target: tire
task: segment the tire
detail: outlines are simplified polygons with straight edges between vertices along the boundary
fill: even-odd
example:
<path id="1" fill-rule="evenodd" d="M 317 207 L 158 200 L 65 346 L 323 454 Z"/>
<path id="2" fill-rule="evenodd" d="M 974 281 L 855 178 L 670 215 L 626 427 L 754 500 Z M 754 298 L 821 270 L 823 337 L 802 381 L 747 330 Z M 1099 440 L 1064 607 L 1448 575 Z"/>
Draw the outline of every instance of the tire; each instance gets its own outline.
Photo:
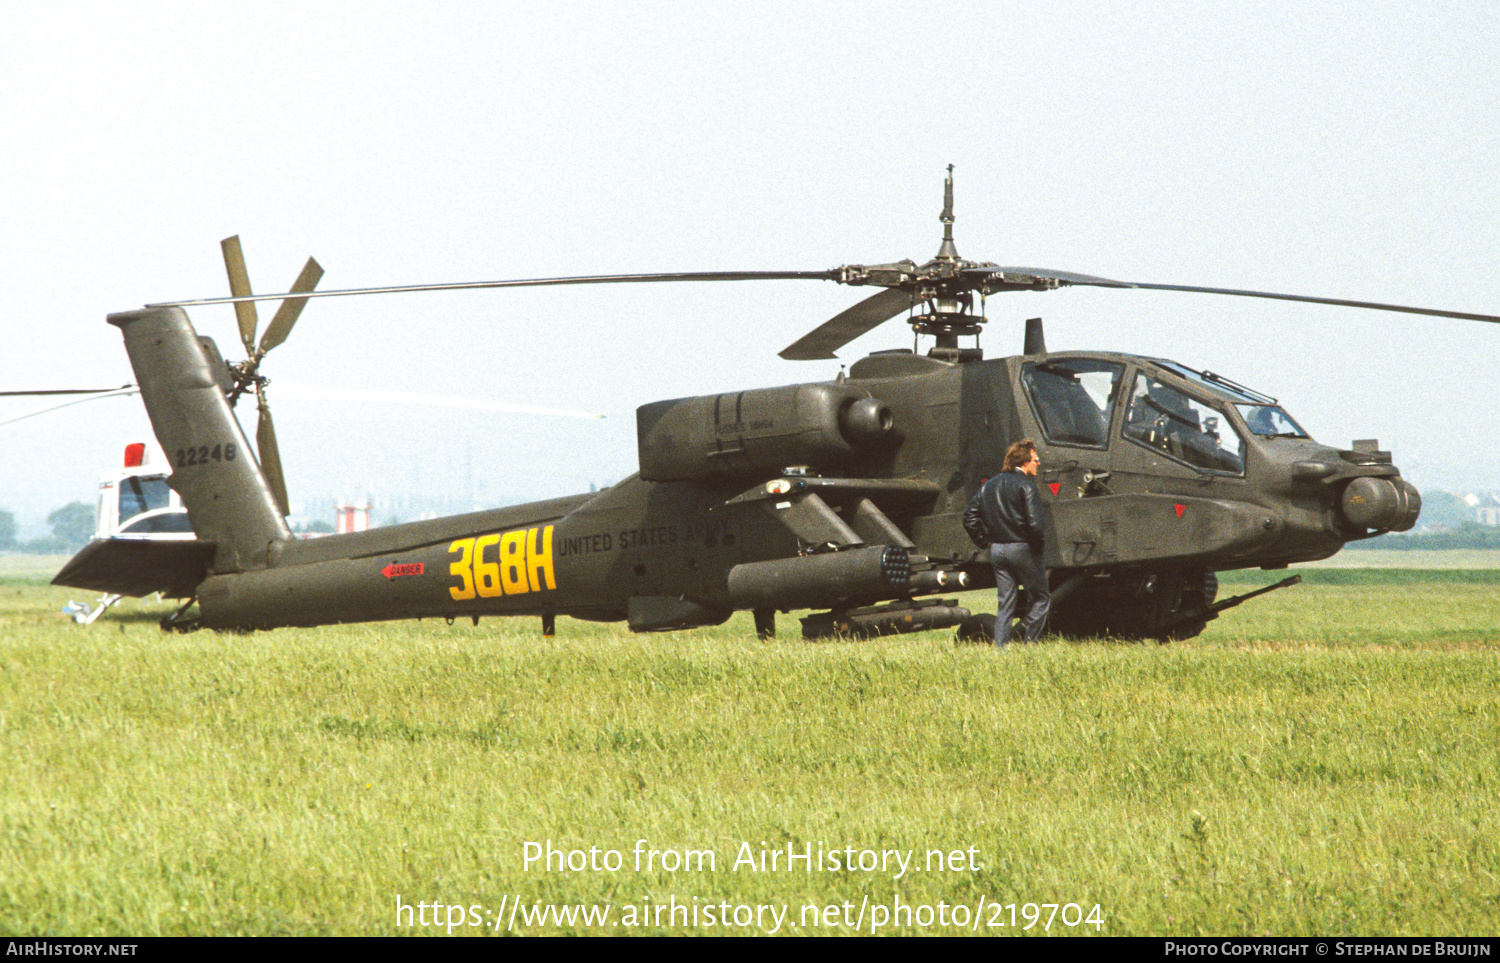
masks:
<path id="1" fill-rule="evenodd" d="M 1190 573 L 1184 576 L 1178 612 L 1201 609 L 1206 610 L 1212 605 L 1217 595 L 1218 581 L 1214 572 Z M 1207 619 L 1195 619 L 1179 623 L 1155 636 L 1160 642 L 1181 641 L 1196 637 L 1206 629 Z"/>
<path id="2" fill-rule="evenodd" d="M 959 644 L 993 644 L 996 621 L 996 614 L 981 613 L 971 616 L 960 624 L 956 630 L 955 641 Z"/>
<path id="3" fill-rule="evenodd" d="M 1193 638 L 1204 631 L 1207 620 L 1194 618 L 1184 622 L 1176 621 L 1183 614 L 1209 608 L 1217 593 L 1217 580 L 1212 573 L 1166 570 L 1129 573 L 1113 573 L 1092 579 L 1068 597 L 1064 604 L 1054 609 L 1048 625 L 1060 634 L 1072 637 L 1097 637 L 1136 641 L 1151 639 L 1162 642 Z"/>

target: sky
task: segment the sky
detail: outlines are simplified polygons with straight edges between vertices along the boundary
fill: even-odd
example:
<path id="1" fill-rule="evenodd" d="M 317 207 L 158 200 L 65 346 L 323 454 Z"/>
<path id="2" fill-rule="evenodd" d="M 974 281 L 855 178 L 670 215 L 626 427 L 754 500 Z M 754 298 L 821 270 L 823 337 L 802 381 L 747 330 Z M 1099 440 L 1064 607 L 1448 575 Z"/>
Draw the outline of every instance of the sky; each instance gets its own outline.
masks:
<path id="1" fill-rule="evenodd" d="M 955 164 L 956 241 L 962 257 L 1148 282 L 1266 290 L 1500 314 L 1500 3 L 795 4 L 605 3 L 25 4 L 9 12 L 0 45 L 0 277 L 0 389 L 115 386 L 134 380 L 109 312 L 228 292 L 218 241 L 239 233 L 257 292 L 285 291 L 309 254 L 325 267 L 324 288 L 613 273 L 816 269 L 935 255 L 946 165 Z M 418 294 L 315 300 L 265 366 L 292 502 L 367 495 L 380 508 L 420 492 L 460 509 L 602 488 L 636 470 L 634 408 L 659 399 L 825 379 L 871 350 L 912 344 L 897 319 L 841 350 L 839 362 L 782 362 L 777 351 L 869 292 L 811 280 Z M 1419 488 L 1500 490 L 1500 325 L 1195 294 L 1074 289 L 989 298 L 986 356 L 1019 353 L 1024 318 L 1043 316 L 1050 349 L 1101 349 L 1165 357 L 1218 372 L 1276 397 L 1317 439 L 1338 446 L 1376 437 Z M 73 500 L 92 502 L 99 474 L 149 430 L 138 398 L 100 401 L 0 427 L 0 503 L 35 537 L 47 512 Z M 276 383 L 465 397 L 601 413 L 603 420 L 277 397 Z M 191 320 L 232 359 L 241 356 L 230 307 L 194 308 Z M 38 406 L 34 399 L 0 399 L 0 419 Z"/>

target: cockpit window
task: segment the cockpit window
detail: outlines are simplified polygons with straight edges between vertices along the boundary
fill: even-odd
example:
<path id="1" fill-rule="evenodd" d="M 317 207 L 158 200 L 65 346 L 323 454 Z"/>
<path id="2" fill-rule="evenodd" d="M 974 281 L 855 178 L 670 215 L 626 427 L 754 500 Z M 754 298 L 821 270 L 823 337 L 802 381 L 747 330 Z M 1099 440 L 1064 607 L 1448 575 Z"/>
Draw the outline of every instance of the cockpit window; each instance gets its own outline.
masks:
<path id="1" fill-rule="evenodd" d="M 1307 434 L 1284 409 L 1277 405 L 1275 399 L 1212 372 L 1201 372 L 1174 361 L 1151 359 L 1154 363 L 1208 391 L 1212 395 L 1234 403 L 1253 435 L 1264 437 L 1309 438 Z"/>
<path id="2" fill-rule="evenodd" d="M 1123 372 L 1123 364 L 1098 360 L 1065 358 L 1025 364 L 1022 371 L 1022 381 L 1049 443 L 1093 447 L 1107 447 L 1111 413 Z"/>
<path id="3" fill-rule="evenodd" d="M 1176 362 L 1162 359 L 1148 359 L 1169 371 L 1208 390 L 1215 395 L 1223 397 L 1235 403 L 1274 404 L 1277 400 L 1215 373 L 1205 371 L 1201 372 Z"/>
<path id="4" fill-rule="evenodd" d="M 1243 418 L 1252 434 L 1263 437 L 1308 438 L 1307 433 L 1281 407 L 1273 405 L 1261 405 L 1239 404 L 1235 406 Z"/>
<path id="5" fill-rule="evenodd" d="M 1141 372 L 1136 376 L 1127 412 L 1124 433 L 1127 437 L 1166 454 L 1176 460 L 1197 468 L 1242 475 L 1244 468 L 1243 441 L 1217 408 Z"/>

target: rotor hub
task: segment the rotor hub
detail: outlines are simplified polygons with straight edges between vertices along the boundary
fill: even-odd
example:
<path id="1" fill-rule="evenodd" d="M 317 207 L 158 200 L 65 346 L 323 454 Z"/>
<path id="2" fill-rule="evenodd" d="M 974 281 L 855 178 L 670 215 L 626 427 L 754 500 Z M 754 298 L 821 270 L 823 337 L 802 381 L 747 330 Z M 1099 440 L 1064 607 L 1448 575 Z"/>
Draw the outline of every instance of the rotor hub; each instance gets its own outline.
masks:
<path id="1" fill-rule="evenodd" d="M 242 395 L 252 391 L 259 395 L 263 395 L 264 388 L 269 382 L 268 378 L 258 373 L 259 357 L 253 357 L 238 363 L 225 362 L 230 372 L 233 385 L 226 398 L 232 407 Z"/>

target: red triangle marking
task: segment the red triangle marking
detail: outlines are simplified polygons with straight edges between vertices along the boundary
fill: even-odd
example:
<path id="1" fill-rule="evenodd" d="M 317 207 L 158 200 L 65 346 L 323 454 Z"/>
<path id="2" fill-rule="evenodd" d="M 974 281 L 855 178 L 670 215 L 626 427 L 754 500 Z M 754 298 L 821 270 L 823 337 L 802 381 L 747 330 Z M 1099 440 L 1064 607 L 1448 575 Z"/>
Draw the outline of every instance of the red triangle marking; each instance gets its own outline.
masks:
<path id="1" fill-rule="evenodd" d="M 1177 517 L 1180 518 L 1183 516 L 1186 507 L 1182 504 L 1174 503 L 1174 507 L 1176 512 Z"/>
<path id="2" fill-rule="evenodd" d="M 1058 496 L 1060 491 L 1060 483 L 1055 482 L 1048 485 L 1048 486 L 1054 496 Z"/>

